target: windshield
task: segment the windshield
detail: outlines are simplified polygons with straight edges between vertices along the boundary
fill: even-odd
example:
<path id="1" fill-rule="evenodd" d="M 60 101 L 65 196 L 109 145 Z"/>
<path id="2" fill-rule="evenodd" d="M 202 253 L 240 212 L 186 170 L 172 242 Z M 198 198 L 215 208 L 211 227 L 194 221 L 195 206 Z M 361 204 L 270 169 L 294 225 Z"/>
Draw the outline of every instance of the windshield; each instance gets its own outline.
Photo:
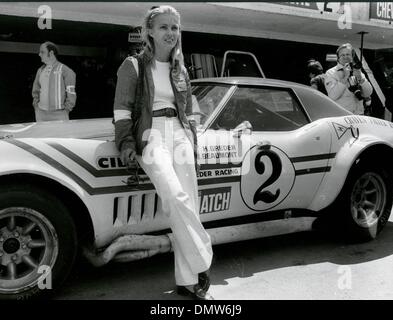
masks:
<path id="1" fill-rule="evenodd" d="M 220 103 L 223 98 L 230 88 L 230 86 L 224 85 L 205 85 L 199 84 L 192 86 L 192 90 L 193 110 L 192 115 L 190 118 L 196 122 L 197 128 L 203 126 Z"/>

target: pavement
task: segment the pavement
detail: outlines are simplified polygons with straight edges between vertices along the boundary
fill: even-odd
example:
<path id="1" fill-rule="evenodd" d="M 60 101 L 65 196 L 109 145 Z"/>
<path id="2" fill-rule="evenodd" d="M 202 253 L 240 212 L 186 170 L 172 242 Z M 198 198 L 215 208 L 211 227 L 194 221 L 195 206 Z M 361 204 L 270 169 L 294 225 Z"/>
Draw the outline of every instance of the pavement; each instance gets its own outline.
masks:
<path id="1" fill-rule="evenodd" d="M 316 300 L 393 299 L 393 221 L 392 216 L 385 228 L 375 241 L 359 244 L 349 244 L 316 232 L 307 232 L 220 245 L 214 247 L 215 258 L 211 270 L 211 287 L 209 292 L 218 300 L 287 300 L 291 299 Z M 75 299 L 80 300 L 88 299 L 119 300 L 178 300 L 189 299 L 174 294 L 173 254 L 167 253 L 143 260 L 125 263 L 111 263 L 97 269 L 83 261 L 78 261 L 69 279 L 53 298 L 63 300 Z"/>

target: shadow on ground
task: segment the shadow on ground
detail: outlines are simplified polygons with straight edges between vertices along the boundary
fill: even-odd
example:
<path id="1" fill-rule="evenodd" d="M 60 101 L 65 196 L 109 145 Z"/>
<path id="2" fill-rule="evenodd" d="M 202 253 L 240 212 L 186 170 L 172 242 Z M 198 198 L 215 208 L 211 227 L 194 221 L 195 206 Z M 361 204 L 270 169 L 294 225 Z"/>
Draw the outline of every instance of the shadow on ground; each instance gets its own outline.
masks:
<path id="1" fill-rule="evenodd" d="M 256 273 L 294 266 L 314 264 L 328 262 L 339 265 L 345 265 L 358 264 L 383 258 L 393 254 L 393 223 L 389 222 L 376 240 L 370 242 L 358 244 L 347 244 L 341 241 L 317 232 L 306 232 L 288 235 L 272 237 L 215 246 L 214 251 L 215 255 L 211 275 L 212 285 L 224 285 L 228 283 L 226 279 L 237 277 L 244 278 L 252 276 Z M 183 299 L 173 292 L 174 287 L 173 254 L 163 254 L 144 260 L 125 263 L 112 263 L 100 268 L 95 268 L 84 261 L 78 261 L 71 275 L 60 291 L 55 295 L 53 299 L 95 299 L 168 300 Z"/>

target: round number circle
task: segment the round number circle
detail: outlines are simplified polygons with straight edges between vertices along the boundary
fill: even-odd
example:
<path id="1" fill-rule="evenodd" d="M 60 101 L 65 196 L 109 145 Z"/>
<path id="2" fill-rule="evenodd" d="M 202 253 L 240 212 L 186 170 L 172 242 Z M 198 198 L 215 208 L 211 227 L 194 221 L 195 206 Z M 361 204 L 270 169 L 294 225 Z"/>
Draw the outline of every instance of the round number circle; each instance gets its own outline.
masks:
<path id="1" fill-rule="evenodd" d="M 241 169 L 241 181 L 240 190 L 243 201 L 250 209 L 257 211 L 262 211 L 270 209 L 276 206 L 286 198 L 292 189 L 295 179 L 295 170 L 288 156 L 281 150 L 273 146 L 262 149 L 256 146 L 246 153 Z"/>

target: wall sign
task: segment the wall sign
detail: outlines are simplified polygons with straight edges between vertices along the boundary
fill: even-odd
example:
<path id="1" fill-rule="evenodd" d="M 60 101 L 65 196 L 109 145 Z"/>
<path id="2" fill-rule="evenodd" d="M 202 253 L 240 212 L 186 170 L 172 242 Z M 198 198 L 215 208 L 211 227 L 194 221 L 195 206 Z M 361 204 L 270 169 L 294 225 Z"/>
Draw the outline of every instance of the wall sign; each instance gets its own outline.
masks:
<path id="1" fill-rule="evenodd" d="M 370 2 L 370 19 L 375 19 L 388 21 L 392 22 L 393 20 L 393 2 Z"/>

